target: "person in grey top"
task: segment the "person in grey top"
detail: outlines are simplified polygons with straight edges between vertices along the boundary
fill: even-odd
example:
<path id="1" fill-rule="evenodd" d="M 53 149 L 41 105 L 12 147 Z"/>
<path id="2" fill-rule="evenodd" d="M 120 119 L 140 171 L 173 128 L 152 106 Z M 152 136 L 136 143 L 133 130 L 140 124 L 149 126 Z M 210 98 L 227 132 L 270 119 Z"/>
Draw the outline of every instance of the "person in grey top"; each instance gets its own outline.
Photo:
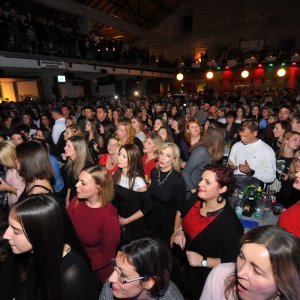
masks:
<path id="1" fill-rule="evenodd" d="M 156 299 L 163 300 L 184 300 L 183 296 L 173 282 L 170 281 L 171 264 L 172 256 L 168 247 L 165 243 L 155 238 L 149 237 L 141 238 L 125 242 L 121 245 L 116 257 L 112 262 L 114 270 L 103 287 L 99 300 L 129 299 L 140 300 L 152 300 Z"/>
<path id="2" fill-rule="evenodd" d="M 202 178 L 202 174 L 205 166 L 214 162 L 217 162 L 222 159 L 224 153 L 225 141 L 226 132 L 224 128 L 209 128 L 196 144 L 192 146 L 191 150 L 191 154 L 183 170 L 182 171 L 182 175 L 186 184 L 187 198 L 192 194 L 198 189 L 198 185 Z"/>

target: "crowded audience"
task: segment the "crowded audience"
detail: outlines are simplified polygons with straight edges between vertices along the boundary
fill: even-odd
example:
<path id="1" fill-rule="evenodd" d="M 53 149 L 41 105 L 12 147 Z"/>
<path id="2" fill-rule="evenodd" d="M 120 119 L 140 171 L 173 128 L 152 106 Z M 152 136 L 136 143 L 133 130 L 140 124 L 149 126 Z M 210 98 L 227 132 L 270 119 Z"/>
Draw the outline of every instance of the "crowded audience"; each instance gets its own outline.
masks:
<path id="1" fill-rule="evenodd" d="M 300 198 L 299 187 L 300 136 L 299 131 L 300 96 L 291 90 L 268 92 L 240 92 L 230 93 L 209 93 L 205 91 L 184 96 L 185 100 L 163 94 L 137 98 L 65 99 L 51 103 L 34 102 L 2 103 L 0 117 L 0 163 L 1 167 L 0 194 L 1 225 L 0 248 L 4 254 L 0 259 L 0 276 L 7 275 L 0 283 L 0 299 L 182 299 L 279 299 L 296 300 L 300 292 L 299 282 L 300 266 L 296 257 L 300 256 L 298 211 Z M 271 210 L 280 209 L 279 224 L 283 229 L 276 226 L 278 212 L 272 226 L 260 227 L 250 230 L 234 210 L 233 195 L 250 187 L 263 190 L 260 200 L 272 196 Z M 284 267 L 276 263 L 278 255 L 288 263 Z M 257 275 L 266 274 L 269 282 Z M 265 225 L 272 218 L 264 218 Z M 256 272 L 251 269 L 255 263 Z"/>

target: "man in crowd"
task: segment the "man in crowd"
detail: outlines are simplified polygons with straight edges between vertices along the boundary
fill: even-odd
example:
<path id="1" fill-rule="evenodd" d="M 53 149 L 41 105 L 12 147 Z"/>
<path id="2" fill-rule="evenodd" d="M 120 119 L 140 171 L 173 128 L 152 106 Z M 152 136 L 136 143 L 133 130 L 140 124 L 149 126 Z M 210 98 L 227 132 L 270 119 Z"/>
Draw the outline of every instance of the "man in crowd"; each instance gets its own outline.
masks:
<path id="1" fill-rule="evenodd" d="M 239 133 L 241 141 L 234 144 L 229 155 L 228 164 L 230 168 L 234 170 L 234 174 L 237 180 L 237 185 L 242 188 L 248 185 L 252 184 L 263 187 L 264 184 L 271 183 L 275 180 L 276 172 L 276 160 L 274 150 L 264 142 L 257 138 L 258 128 L 258 124 L 253 120 L 244 120 L 239 128 Z"/>

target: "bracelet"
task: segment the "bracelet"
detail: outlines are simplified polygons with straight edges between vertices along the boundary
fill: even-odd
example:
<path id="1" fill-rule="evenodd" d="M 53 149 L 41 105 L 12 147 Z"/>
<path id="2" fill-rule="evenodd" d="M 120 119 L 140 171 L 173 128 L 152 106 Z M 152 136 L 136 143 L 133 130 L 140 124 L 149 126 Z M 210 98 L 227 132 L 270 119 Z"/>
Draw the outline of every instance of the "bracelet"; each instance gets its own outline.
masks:
<path id="1" fill-rule="evenodd" d="M 174 230 L 173 234 L 175 234 L 180 231 L 184 231 L 182 230 L 184 229 L 180 228 L 176 230 Z"/>

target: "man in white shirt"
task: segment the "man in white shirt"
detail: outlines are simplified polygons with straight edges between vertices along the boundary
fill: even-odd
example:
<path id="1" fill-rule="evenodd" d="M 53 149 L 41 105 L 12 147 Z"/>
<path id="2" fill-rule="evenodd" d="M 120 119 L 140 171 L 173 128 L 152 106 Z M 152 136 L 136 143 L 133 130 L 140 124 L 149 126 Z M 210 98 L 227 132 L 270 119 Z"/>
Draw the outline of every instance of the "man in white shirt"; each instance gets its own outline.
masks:
<path id="1" fill-rule="evenodd" d="M 261 140 L 257 138 L 258 128 L 258 124 L 252 120 L 244 120 L 239 128 L 239 133 L 241 141 L 234 144 L 231 150 L 228 161 L 228 166 L 234 170 L 234 175 L 236 175 L 238 185 L 253 184 L 259 185 L 261 186 L 266 183 L 271 183 L 275 180 L 276 174 L 276 160 L 274 150 Z"/>
<path id="2" fill-rule="evenodd" d="M 54 107 L 51 112 L 52 116 L 52 117 L 55 121 L 55 123 L 52 130 L 52 138 L 55 145 L 56 145 L 58 141 L 60 136 L 66 129 L 65 119 L 62 112 L 61 108 L 57 107 Z"/>

